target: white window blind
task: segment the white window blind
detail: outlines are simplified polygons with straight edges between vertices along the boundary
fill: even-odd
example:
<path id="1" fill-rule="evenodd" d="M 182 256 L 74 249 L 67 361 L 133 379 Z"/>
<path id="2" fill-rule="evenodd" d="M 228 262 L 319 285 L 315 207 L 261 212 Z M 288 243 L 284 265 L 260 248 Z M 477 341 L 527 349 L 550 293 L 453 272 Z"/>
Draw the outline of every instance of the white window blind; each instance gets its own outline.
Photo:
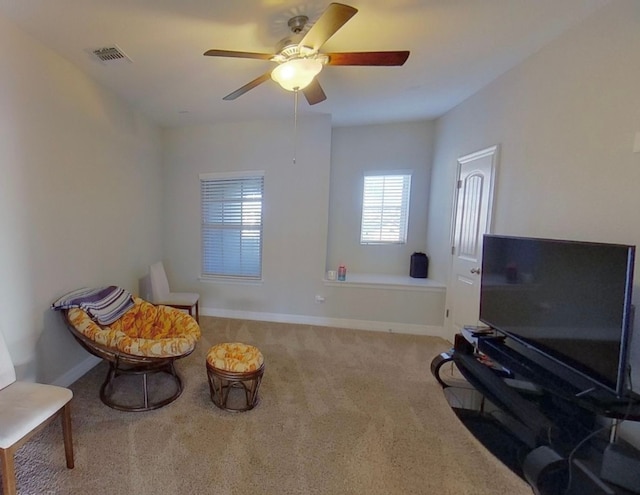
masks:
<path id="1" fill-rule="evenodd" d="M 411 174 L 401 174 L 396 175 L 368 175 L 364 177 L 363 205 L 361 231 L 361 244 L 379 244 L 406 243 L 409 211 L 409 203 L 411 179 Z"/>
<path id="2" fill-rule="evenodd" d="M 233 177 L 210 175 L 203 175 L 200 179 L 201 188 L 202 242 L 202 277 L 224 276 L 251 279 L 261 279 L 262 245 L 262 232 L 263 190 L 264 178 L 262 174 Z"/>

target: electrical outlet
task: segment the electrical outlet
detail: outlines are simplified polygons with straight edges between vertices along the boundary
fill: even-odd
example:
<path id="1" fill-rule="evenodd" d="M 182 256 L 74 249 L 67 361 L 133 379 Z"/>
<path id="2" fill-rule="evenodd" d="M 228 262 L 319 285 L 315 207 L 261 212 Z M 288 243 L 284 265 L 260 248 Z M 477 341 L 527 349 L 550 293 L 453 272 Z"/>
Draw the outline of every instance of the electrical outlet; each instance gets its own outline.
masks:
<path id="1" fill-rule="evenodd" d="M 318 303 L 324 303 L 325 301 L 325 297 L 321 295 L 316 295 L 315 298 L 315 302 Z"/>

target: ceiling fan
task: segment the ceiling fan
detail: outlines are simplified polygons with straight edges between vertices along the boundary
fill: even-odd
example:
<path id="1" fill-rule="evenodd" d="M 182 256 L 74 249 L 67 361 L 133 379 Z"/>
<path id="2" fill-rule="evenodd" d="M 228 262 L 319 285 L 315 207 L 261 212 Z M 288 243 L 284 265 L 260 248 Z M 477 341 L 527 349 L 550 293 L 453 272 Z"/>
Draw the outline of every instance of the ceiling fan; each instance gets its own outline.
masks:
<path id="1" fill-rule="evenodd" d="M 280 41 L 275 54 L 210 49 L 203 54 L 207 56 L 228 57 L 269 60 L 278 63 L 276 67 L 224 97 L 223 100 L 233 100 L 271 78 L 277 82 L 285 89 L 291 91 L 302 91 L 311 106 L 325 100 L 326 96 L 316 77 L 325 65 L 346 66 L 402 66 L 408 57 L 410 51 L 387 51 L 332 53 L 320 53 L 320 48 L 352 17 L 357 13 L 357 9 L 340 3 L 331 3 L 305 35 L 301 35 L 309 19 L 304 15 L 295 16 L 288 21 L 288 25 L 294 35 Z"/>

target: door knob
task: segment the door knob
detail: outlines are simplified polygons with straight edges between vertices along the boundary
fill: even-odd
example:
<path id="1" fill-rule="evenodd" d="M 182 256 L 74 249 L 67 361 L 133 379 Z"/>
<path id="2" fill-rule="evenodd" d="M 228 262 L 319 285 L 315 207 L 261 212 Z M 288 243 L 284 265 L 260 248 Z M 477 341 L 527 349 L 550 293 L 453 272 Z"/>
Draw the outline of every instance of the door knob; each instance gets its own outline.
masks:
<path id="1" fill-rule="evenodd" d="M 469 271 L 473 274 L 480 274 L 481 272 L 480 268 L 473 268 Z"/>

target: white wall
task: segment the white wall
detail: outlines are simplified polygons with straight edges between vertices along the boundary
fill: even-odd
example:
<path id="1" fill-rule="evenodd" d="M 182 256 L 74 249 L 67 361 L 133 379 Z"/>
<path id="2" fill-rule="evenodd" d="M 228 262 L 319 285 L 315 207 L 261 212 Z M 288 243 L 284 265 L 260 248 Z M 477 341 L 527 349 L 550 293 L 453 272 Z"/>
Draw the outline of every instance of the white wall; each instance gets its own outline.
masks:
<path id="1" fill-rule="evenodd" d="M 159 132 L 145 120 L 62 58 L 0 18 L 0 159 L 2 175 L 0 182 L 0 230 L 3 234 L 0 244 L 0 312 L 3 316 L 0 325 L 20 378 L 35 379 L 46 382 L 69 382 L 74 377 L 65 376 L 90 356 L 71 338 L 58 315 L 49 309 L 50 303 L 67 291 L 82 286 L 119 285 L 135 291 L 150 261 L 160 256 L 160 234 L 161 180 Z"/>
<path id="2" fill-rule="evenodd" d="M 297 163 L 293 164 L 292 120 L 234 123 L 164 131 L 165 158 L 164 239 L 163 246 L 164 260 L 172 288 L 200 292 L 202 314 L 274 321 L 301 322 L 378 330 L 441 334 L 444 303 L 444 289 L 432 288 L 365 287 L 346 284 L 338 287 L 323 282 L 327 260 L 327 227 L 330 208 L 330 173 L 345 173 L 344 168 L 350 165 L 343 157 L 353 155 L 356 166 L 348 169 L 360 176 L 363 164 L 389 164 L 393 156 L 399 157 L 403 167 L 416 170 L 412 244 L 405 250 L 423 248 L 426 229 L 426 195 L 432 136 L 430 123 L 414 123 L 344 129 L 333 133 L 338 135 L 338 153 L 343 159 L 336 169 L 332 161 L 332 133 L 330 117 L 304 115 L 298 121 Z M 243 171 L 265 170 L 263 282 L 200 281 L 200 196 L 198 175 L 202 173 Z M 334 216 L 359 215 L 361 200 L 355 206 L 331 205 Z M 401 273 L 408 272 L 409 254 L 408 250 L 402 257 Z M 386 138 L 388 151 L 382 153 L 376 144 Z M 346 196 L 355 196 L 353 180 Z M 387 270 L 399 267 L 394 263 L 385 265 Z M 372 158 L 372 153 L 383 156 L 384 160 Z M 316 295 L 325 299 L 323 303 L 316 303 Z"/>
<path id="3" fill-rule="evenodd" d="M 294 150 L 292 120 L 236 123 L 165 131 L 164 261 L 173 290 L 193 290 L 200 293 L 203 313 L 216 314 L 237 312 L 300 315 L 313 314 L 315 307 L 314 296 L 320 288 L 325 265 L 328 205 L 331 118 L 327 116 L 301 116 L 298 121 L 297 161 L 293 163 Z M 265 173 L 263 272 L 263 283 L 200 282 L 200 204 L 199 173 L 228 172 L 262 169 Z"/>
<path id="4" fill-rule="evenodd" d="M 334 128 L 332 134 L 331 177 L 327 269 L 336 270 L 339 264 L 344 263 L 349 272 L 401 275 L 409 276 L 410 256 L 415 251 L 425 252 L 429 185 L 435 128 L 434 122 L 422 121 L 379 125 Z M 382 245 L 360 245 L 360 235 L 362 205 L 363 177 L 368 172 L 383 171 L 392 172 L 397 170 L 412 171 L 412 181 L 408 237 L 406 244 Z"/>
<path id="5" fill-rule="evenodd" d="M 617 0 L 441 118 L 437 124 L 437 142 L 432 175 L 431 200 L 427 245 L 432 257 L 432 277 L 446 282 L 449 264 L 448 252 L 451 210 L 457 158 L 490 145 L 501 144 L 501 153 L 496 183 L 494 232 L 506 234 L 626 243 L 640 245 L 640 226 L 637 221 L 640 208 L 640 153 L 632 153 L 635 132 L 640 131 L 640 12 L 640 2 L 633 0 Z M 633 348 L 634 385 L 640 391 L 640 338 L 636 338 Z M 635 436 L 640 445 L 640 427 L 636 424 L 628 435 Z M 636 283 L 634 302 L 639 307 L 640 288 Z"/>

